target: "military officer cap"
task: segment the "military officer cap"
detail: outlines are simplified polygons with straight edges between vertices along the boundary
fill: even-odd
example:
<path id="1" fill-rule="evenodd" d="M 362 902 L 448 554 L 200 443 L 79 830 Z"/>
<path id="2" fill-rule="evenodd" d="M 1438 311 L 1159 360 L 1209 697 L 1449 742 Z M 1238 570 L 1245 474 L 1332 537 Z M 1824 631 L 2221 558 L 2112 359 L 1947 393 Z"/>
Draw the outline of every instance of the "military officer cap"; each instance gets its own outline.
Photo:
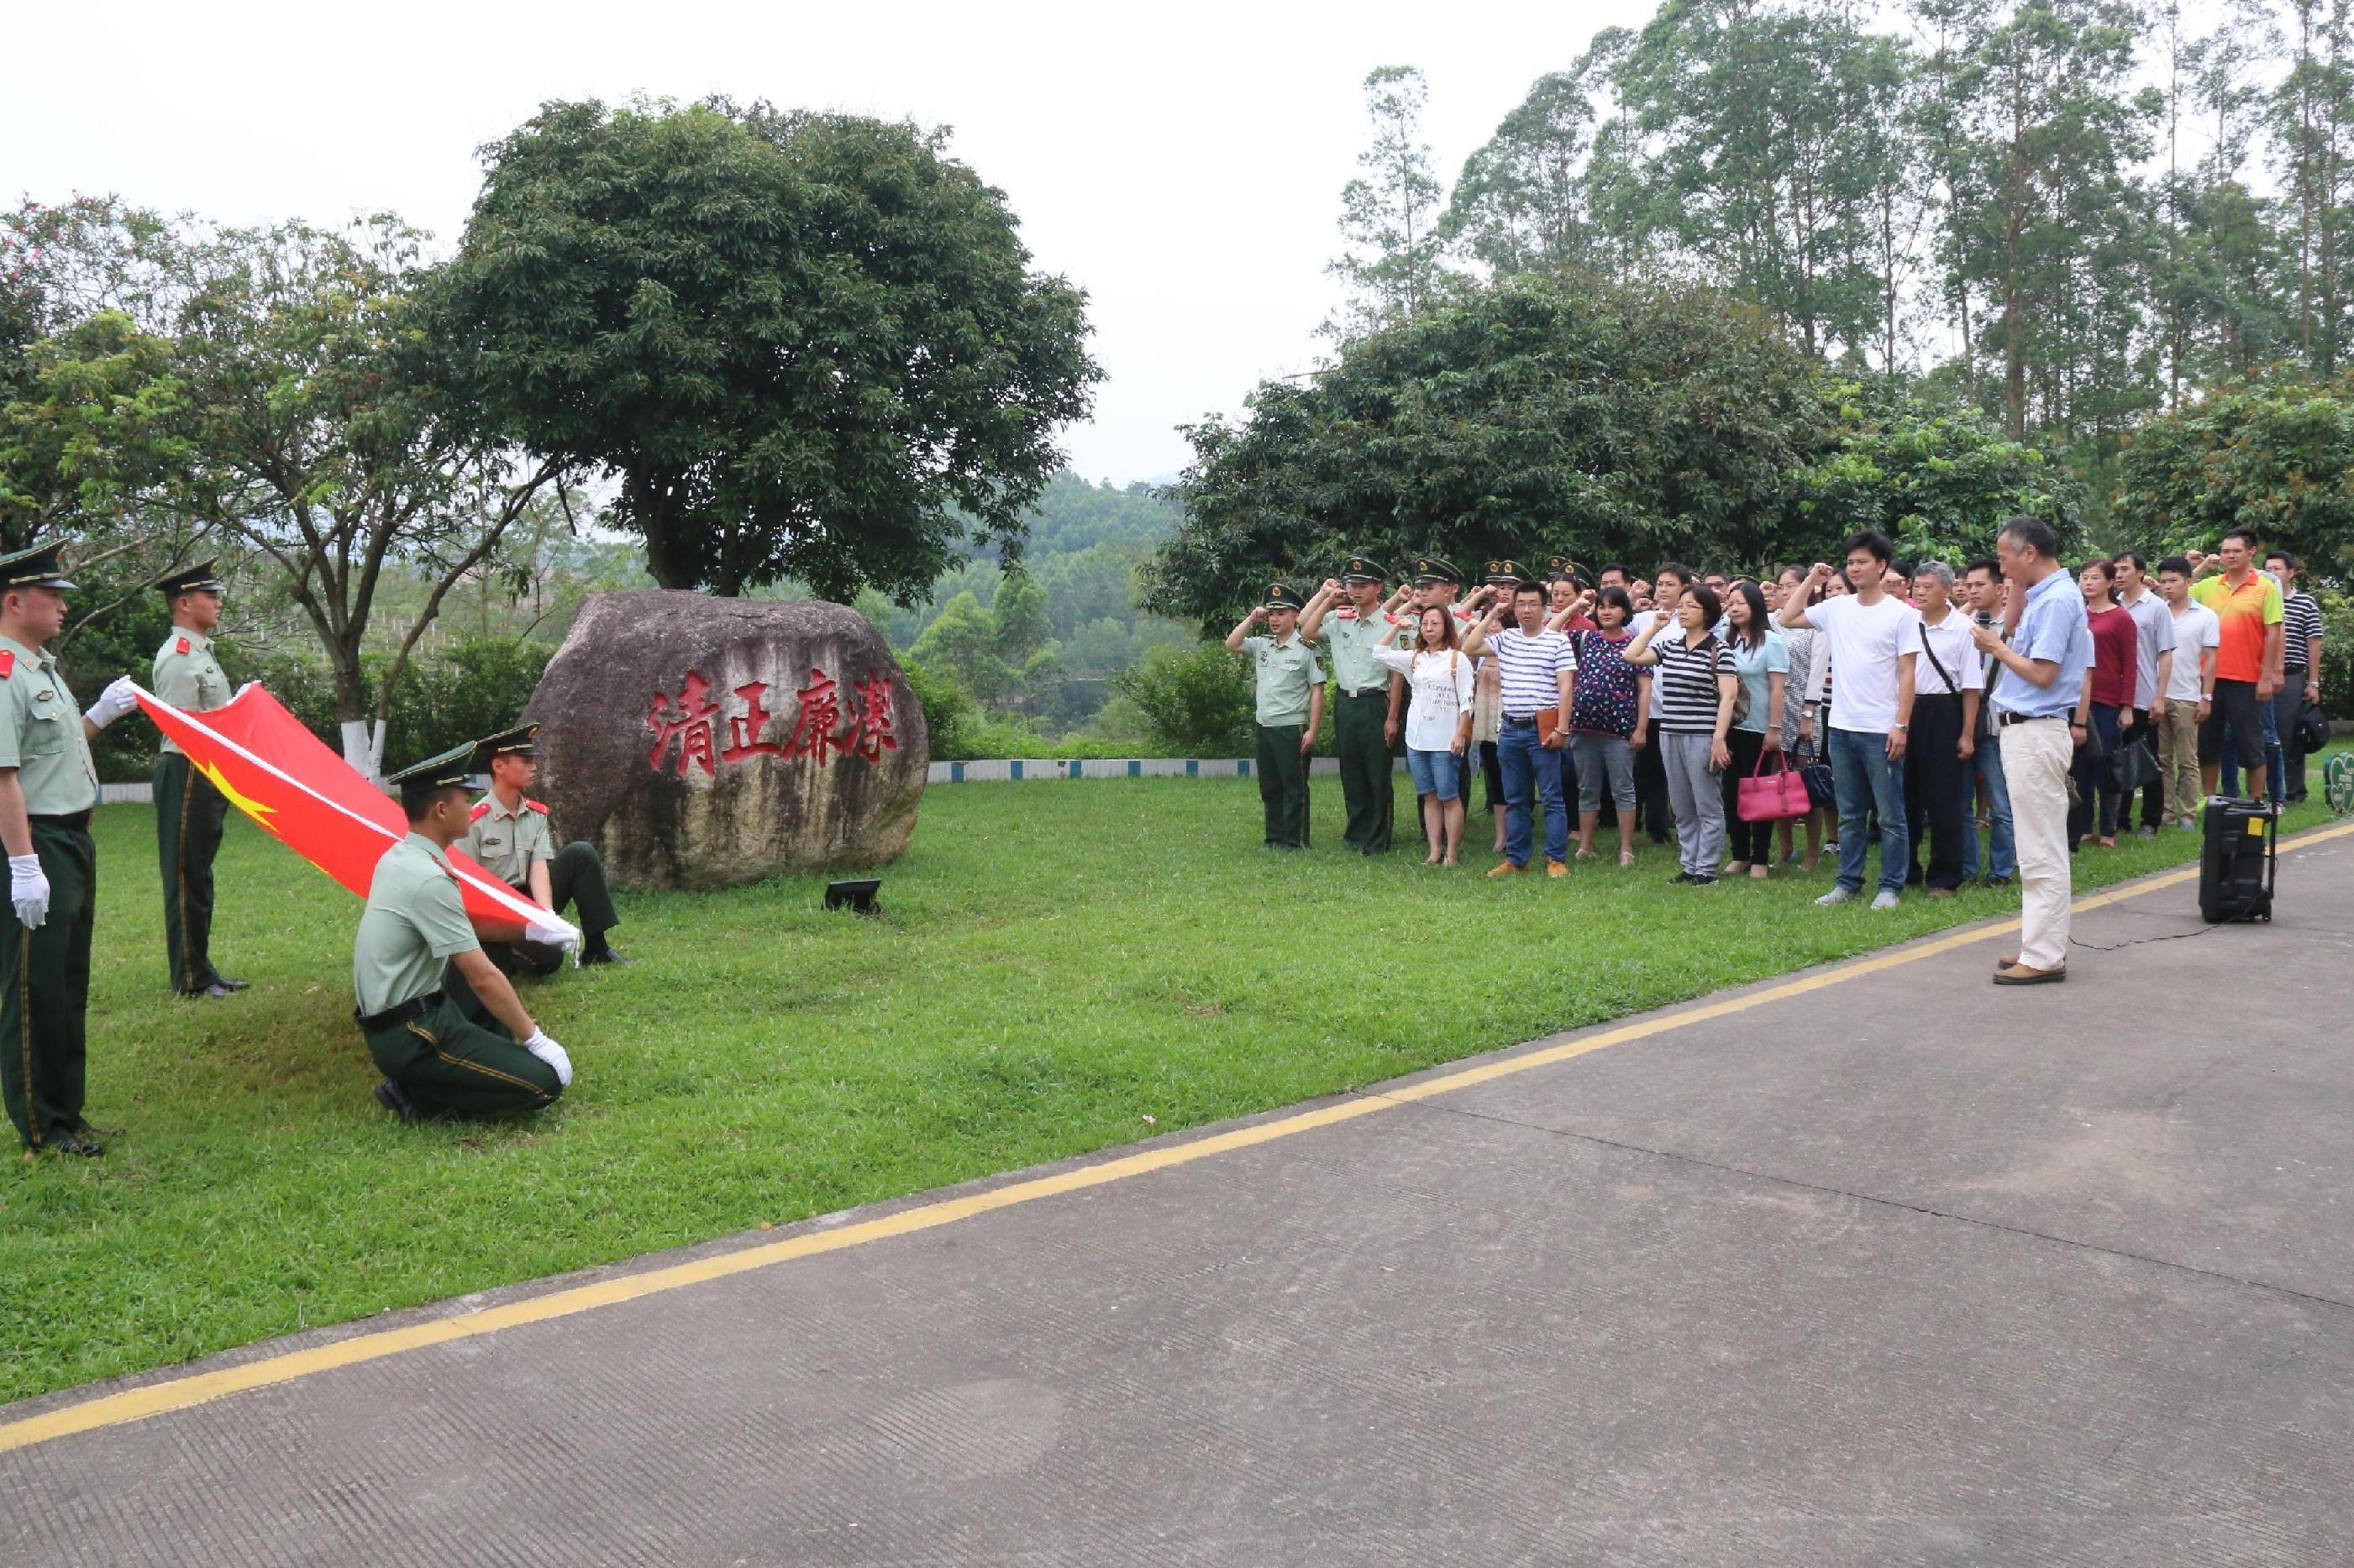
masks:
<path id="1" fill-rule="evenodd" d="M 0 591 L 32 587 L 70 590 L 76 586 L 63 576 L 62 541 L 51 541 L 0 557 Z"/>
<path id="2" fill-rule="evenodd" d="M 209 560 L 178 568 L 157 579 L 153 586 L 168 599 L 188 592 L 201 591 L 221 593 L 226 591 L 226 586 L 217 574 L 217 560 Z"/>
<path id="3" fill-rule="evenodd" d="M 1305 600 L 1297 590 L 1280 581 L 1269 585 L 1263 605 L 1267 609 L 1285 609 L 1298 610 L 1304 608 Z"/>
<path id="4" fill-rule="evenodd" d="M 1360 555 L 1349 556 L 1339 579 L 1344 585 L 1364 583 L 1379 585 L 1388 580 L 1386 572 L 1369 556 Z"/>
<path id="5" fill-rule="evenodd" d="M 387 777 L 387 782 L 399 786 L 404 810 L 415 810 L 443 789 L 467 788 L 471 783 L 477 744 L 466 743 L 421 761 Z"/>
<path id="6" fill-rule="evenodd" d="M 536 723 L 527 723 L 475 742 L 472 762 L 472 770 L 479 773 L 488 773 L 494 759 L 500 756 L 536 757 L 536 734 L 540 725 Z"/>
<path id="7" fill-rule="evenodd" d="M 1483 582 L 1488 586 L 1516 588 L 1523 584 L 1533 580 L 1515 560 L 1489 560 Z"/>
<path id="8" fill-rule="evenodd" d="M 1435 584 L 1461 585 L 1465 580 L 1463 574 L 1444 559 L 1434 556 L 1426 556 L 1417 559 L 1415 565 L 1414 587 L 1427 587 Z"/>
<path id="9" fill-rule="evenodd" d="M 1569 580 L 1575 582 L 1583 582 L 1584 571 L 1574 559 L 1566 556 L 1557 555 L 1551 557 L 1549 567 L 1552 580 Z"/>

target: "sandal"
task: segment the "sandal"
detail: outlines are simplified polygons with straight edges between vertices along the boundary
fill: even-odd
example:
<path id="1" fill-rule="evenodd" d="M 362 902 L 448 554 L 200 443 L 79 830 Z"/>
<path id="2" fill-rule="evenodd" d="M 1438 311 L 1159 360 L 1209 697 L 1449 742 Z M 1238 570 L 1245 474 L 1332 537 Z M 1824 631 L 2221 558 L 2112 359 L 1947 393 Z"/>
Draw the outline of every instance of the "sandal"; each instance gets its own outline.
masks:
<path id="1" fill-rule="evenodd" d="M 1619 865 L 1623 868 L 1632 867 L 1636 863 L 1636 858 L 1634 853 L 1630 851 L 1621 851 L 1619 857 Z"/>
<path id="2" fill-rule="evenodd" d="M 1581 849 L 1575 853 L 1575 859 L 1580 862 L 1596 861 L 1598 857 L 1595 851 Z"/>

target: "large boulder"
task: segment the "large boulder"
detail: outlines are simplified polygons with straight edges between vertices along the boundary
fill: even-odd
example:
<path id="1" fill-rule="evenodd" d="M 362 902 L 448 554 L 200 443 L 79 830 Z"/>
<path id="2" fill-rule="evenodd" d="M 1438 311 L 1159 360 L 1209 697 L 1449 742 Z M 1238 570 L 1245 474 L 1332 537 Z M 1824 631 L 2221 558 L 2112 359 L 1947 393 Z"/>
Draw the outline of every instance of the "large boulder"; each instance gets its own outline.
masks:
<path id="1" fill-rule="evenodd" d="M 560 839 L 583 838 L 599 846 L 611 881 L 632 887 L 708 888 L 744 884 L 777 874 L 869 867 L 893 859 L 909 841 L 927 773 L 929 740 L 923 713 L 884 638 L 856 611 L 833 603 L 757 601 L 666 589 L 590 595 L 523 715 L 540 724 L 540 792 Z"/>

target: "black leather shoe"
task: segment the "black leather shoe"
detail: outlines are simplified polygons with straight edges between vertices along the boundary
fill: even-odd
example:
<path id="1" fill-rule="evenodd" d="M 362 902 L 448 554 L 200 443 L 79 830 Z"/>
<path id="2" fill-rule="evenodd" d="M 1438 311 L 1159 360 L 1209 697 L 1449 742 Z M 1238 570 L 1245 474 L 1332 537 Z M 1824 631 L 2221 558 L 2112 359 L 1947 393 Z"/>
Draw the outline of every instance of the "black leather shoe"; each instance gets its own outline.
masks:
<path id="1" fill-rule="evenodd" d="M 95 1139 L 80 1133 L 73 1133 L 51 1143 L 48 1146 L 60 1156 L 75 1156 L 86 1158 L 102 1157 L 105 1151 L 103 1146 Z"/>
<path id="2" fill-rule="evenodd" d="M 197 990 L 185 993 L 192 998 L 218 999 L 233 995 L 239 987 L 234 988 L 223 982 L 216 981 Z"/>
<path id="3" fill-rule="evenodd" d="M 415 1123 L 419 1118 L 418 1108 L 413 1101 L 399 1086 L 388 1079 L 381 1080 L 374 1092 L 376 1102 L 404 1124 Z"/>
<path id="4" fill-rule="evenodd" d="M 602 964 L 625 965 L 632 962 L 616 948 L 605 947 L 592 952 L 584 952 L 578 961 L 581 967 Z"/>
<path id="5" fill-rule="evenodd" d="M 251 982 L 246 980 L 217 976 L 214 985 L 228 991 L 241 991 L 250 988 Z"/>

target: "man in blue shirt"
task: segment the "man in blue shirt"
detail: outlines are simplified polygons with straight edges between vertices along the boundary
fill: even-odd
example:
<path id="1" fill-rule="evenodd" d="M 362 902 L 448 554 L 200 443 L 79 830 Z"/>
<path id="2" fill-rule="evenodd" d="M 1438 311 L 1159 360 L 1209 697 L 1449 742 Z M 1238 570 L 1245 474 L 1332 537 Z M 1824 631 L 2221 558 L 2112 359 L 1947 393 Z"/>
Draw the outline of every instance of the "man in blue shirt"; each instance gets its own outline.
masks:
<path id="1" fill-rule="evenodd" d="M 2072 893 L 2067 836 L 2067 783 L 2075 748 L 2084 738 L 2093 645 L 2081 593 L 2058 559 L 2058 538 L 2047 524 L 2023 515 L 2006 524 L 1998 539 L 1998 556 L 2008 588 L 2003 628 L 1978 627 L 1974 633 L 1978 649 L 2001 667 L 1990 696 L 2010 800 L 2023 904 L 2020 951 L 1998 964 L 1994 982 L 2010 986 L 2065 980 Z"/>

